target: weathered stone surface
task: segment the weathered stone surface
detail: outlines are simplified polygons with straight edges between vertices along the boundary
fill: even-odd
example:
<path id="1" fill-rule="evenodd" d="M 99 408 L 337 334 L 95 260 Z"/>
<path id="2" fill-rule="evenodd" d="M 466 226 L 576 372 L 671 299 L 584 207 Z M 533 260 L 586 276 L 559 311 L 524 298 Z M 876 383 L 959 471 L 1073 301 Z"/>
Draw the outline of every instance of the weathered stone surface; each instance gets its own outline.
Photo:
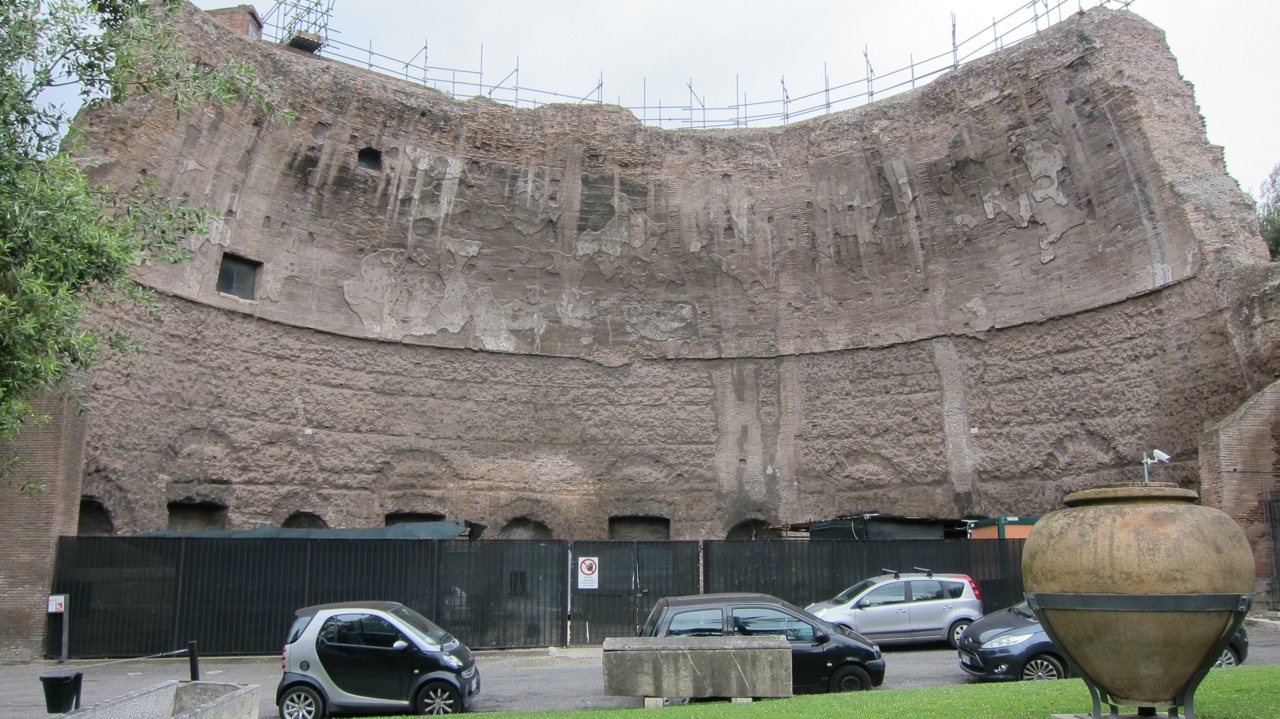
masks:
<path id="1" fill-rule="evenodd" d="M 609 516 L 667 517 L 672 538 L 719 538 L 743 520 L 800 521 L 866 511 L 919 515 L 1044 513 L 1071 490 L 1138 477 L 1142 452 L 1154 445 L 1175 456 L 1160 478 L 1195 485 L 1200 434 L 1277 375 L 1276 284 L 1248 199 L 1228 176 L 1159 31 L 1129 13 L 1093 9 L 1015 47 L 962 67 L 909 94 L 782 128 L 673 132 L 644 127 L 621 107 L 556 105 L 520 110 L 479 99 L 461 102 L 426 88 L 234 35 L 191 9 L 177 31 L 204 61 L 241 56 L 269 73 L 297 119 L 289 124 L 248 107 L 178 114 L 159 100 L 84 115 L 93 179 L 127 186 L 143 174 L 226 215 L 185 265 L 143 267 L 138 278 L 161 291 L 159 315 L 101 314 L 134 333 L 147 349 L 128 371 L 110 362 L 95 372 L 84 489 L 126 534 L 165 526 L 170 501 L 227 506 L 228 527 L 250 527 L 309 511 L 334 527 L 379 525 L 390 512 L 435 513 L 500 528 L 521 517 L 545 525 L 554 537 L 606 538 Z M 217 293 L 216 279 L 223 252 L 263 263 L 254 301 Z"/>
<path id="2" fill-rule="evenodd" d="M 786 637 L 671 637 L 609 638 L 604 641 L 602 656 L 605 694 L 609 696 L 719 698 L 792 697 L 792 649 Z"/>

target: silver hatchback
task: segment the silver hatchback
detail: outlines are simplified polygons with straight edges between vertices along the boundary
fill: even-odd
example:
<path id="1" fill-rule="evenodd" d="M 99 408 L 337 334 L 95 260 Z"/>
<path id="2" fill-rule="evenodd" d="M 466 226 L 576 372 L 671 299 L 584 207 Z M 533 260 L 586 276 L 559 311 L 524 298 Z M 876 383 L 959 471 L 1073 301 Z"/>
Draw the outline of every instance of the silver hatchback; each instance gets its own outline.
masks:
<path id="1" fill-rule="evenodd" d="M 809 605 L 807 611 L 834 624 L 846 627 L 870 638 L 878 644 L 897 644 L 913 642 L 947 641 L 954 647 L 958 646 L 959 637 L 970 624 L 983 616 L 981 595 L 973 579 L 964 574 L 936 574 L 928 570 L 917 573 L 894 572 L 866 579 L 846 589 L 831 599 Z"/>

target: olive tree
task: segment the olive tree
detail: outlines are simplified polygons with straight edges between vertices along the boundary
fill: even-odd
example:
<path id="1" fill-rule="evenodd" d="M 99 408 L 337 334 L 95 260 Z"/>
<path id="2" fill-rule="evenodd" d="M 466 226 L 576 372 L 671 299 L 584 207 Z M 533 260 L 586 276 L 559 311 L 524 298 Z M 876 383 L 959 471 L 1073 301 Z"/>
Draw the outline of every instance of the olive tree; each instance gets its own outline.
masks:
<path id="1" fill-rule="evenodd" d="M 133 341 L 104 327 L 85 324 L 89 304 L 126 302 L 149 308 L 149 293 L 132 280 L 131 269 L 140 262 L 181 260 L 185 238 L 206 232 L 208 211 L 160 196 L 151 185 L 122 188 L 91 185 L 66 149 L 75 143 L 70 111 L 48 101 L 52 92 L 70 93 L 76 107 L 90 103 L 123 102 L 135 94 L 148 93 L 172 99 L 176 113 L 193 104 L 256 102 L 267 112 L 276 112 L 262 81 L 249 66 L 238 63 L 209 68 L 192 62 L 164 25 L 179 3 L 171 0 L 5 0 L 0 5 L 0 441 L 11 436 L 36 417 L 28 399 L 92 365 L 106 346 L 128 351 Z"/>

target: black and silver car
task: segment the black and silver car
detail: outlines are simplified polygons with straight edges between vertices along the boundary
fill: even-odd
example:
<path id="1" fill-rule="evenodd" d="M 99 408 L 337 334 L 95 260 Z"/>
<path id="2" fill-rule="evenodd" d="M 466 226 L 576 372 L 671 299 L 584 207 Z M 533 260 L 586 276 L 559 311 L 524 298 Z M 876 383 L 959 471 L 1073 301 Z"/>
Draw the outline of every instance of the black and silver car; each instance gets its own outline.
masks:
<path id="1" fill-rule="evenodd" d="M 318 605 L 297 610 L 282 656 L 283 673 L 275 698 L 282 719 L 320 719 L 334 712 L 404 714 L 450 714 L 463 711 L 480 689 L 480 675 L 471 651 L 452 635 L 412 609 L 396 602 L 377 601 Z"/>
<path id="2" fill-rule="evenodd" d="M 778 635 L 787 637 L 792 650 L 792 679 L 794 693 L 806 693 L 869 690 L 884 683 L 885 663 L 879 648 L 871 641 L 850 630 L 830 624 L 781 599 L 765 594 L 706 594 L 663 598 L 658 600 L 640 632 L 640 636 L 653 637 L 681 636 Z"/>
<path id="3" fill-rule="evenodd" d="M 1023 602 L 1003 610 L 989 614 L 969 626 L 960 637 L 958 652 L 961 668 L 973 677 L 984 680 L 1033 680 L 1066 678 L 1070 672 L 1062 653 L 1050 639 L 1028 606 Z M 1248 653 L 1248 635 L 1241 626 L 1215 666 L 1233 666 L 1244 661 Z"/>

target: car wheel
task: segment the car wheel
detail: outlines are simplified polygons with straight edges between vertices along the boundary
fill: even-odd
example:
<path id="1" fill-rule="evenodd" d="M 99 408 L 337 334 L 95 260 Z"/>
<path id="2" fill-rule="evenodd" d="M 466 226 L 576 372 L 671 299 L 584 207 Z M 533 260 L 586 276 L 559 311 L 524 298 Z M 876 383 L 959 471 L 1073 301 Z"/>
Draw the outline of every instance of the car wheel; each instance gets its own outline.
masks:
<path id="1" fill-rule="evenodd" d="M 281 719 L 323 719 L 325 712 L 324 702 L 317 691 L 306 685 L 298 685 L 290 688 L 281 696 L 278 708 Z"/>
<path id="2" fill-rule="evenodd" d="M 870 690 L 872 686 L 870 677 L 864 669 L 855 665 L 845 665 L 836 670 L 831 679 L 830 691 L 835 692 L 861 691 Z"/>
<path id="3" fill-rule="evenodd" d="M 462 709 L 461 697 L 457 689 L 446 682 L 436 681 L 426 684 L 418 694 L 414 704 L 416 713 L 420 715 L 436 715 L 460 713 Z"/>
<path id="4" fill-rule="evenodd" d="M 1224 649 L 1223 653 L 1213 666 L 1216 668 L 1239 666 L 1239 656 L 1229 647 Z"/>
<path id="5" fill-rule="evenodd" d="M 963 619 L 957 621 L 951 625 L 948 634 L 948 643 L 954 648 L 958 648 L 961 634 L 972 624 L 972 620 Z"/>
<path id="6" fill-rule="evenodd" d="M 1041 680 L 1065 678 L 1066 674 L 1062 663 L 1057 659 L 1048 655 L 1037 655 L 1029 660 L 1024 666 L 1020 676 L 1021 680 Z"/>

